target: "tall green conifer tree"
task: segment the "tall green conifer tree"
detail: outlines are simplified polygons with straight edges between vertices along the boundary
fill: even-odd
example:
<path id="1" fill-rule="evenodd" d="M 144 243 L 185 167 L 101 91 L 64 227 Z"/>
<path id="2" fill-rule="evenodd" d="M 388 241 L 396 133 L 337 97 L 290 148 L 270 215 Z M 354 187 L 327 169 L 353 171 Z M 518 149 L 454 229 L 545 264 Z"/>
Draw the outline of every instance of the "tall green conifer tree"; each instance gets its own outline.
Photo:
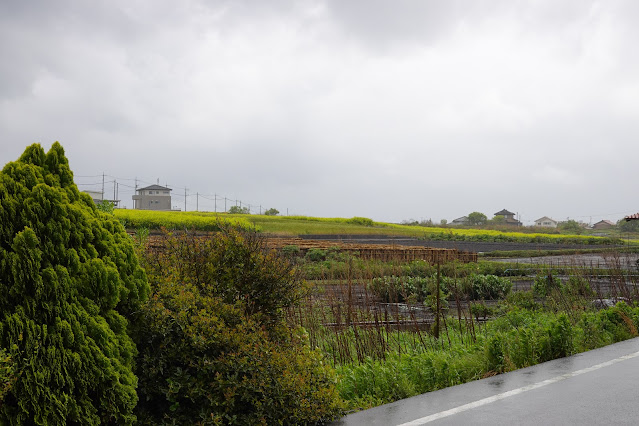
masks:
<path id="1" fill-rule="evenodd" d="M 138 264 L 131 241 L 118 221 L 97 210 L 89 196 L 78 191 L 62 147 L 57 141 L 46 155 L 39 143 L 29 146 L 19 160 L 5 165 L 0 175 L 0 347 L 6 350 L 15 363 L 16 379 L 0 404 L 0 424 L 20 425 L 25 424 L 49 425 L 68 424 L 132 424 L 135 420 L 133 410 L 137 402 L 137 380 L 132 371 L 136 348 L 127 333 L 127 318 L 148 296 L 148 286 L 145 274 Z"/>

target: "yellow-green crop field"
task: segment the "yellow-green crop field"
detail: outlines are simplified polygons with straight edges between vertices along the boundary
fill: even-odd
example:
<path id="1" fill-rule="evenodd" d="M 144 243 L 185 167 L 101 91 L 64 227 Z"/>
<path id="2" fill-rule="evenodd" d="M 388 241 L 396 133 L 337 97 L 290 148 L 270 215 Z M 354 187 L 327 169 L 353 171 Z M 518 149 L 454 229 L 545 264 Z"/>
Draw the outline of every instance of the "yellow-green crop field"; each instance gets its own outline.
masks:
<path id="1" fill-rule="evenodd" d="M 594 245 L 620 243 L 620 240 L 601 237 L 572 235 L 513 232 L 507 232 L 492 230 L 429 227 L 412 226 L 378 222 L 365 218 L 325 218 L 297 216 L 235 215 L 223 213 L 197 212 L 175 212 L 121 209 L 115 209 L 115 215 L 129 229 L 147 228 L 151 230 L 165 228 L 169 230 L 185 230 L 214 231 L 219 229 L 219 222 L 227 222 L 264 233 L 290 236 L 314 234 L 361 234 L 407 236 L 425 239 L 444 240 L 547 243 L 557 242 Z"/>

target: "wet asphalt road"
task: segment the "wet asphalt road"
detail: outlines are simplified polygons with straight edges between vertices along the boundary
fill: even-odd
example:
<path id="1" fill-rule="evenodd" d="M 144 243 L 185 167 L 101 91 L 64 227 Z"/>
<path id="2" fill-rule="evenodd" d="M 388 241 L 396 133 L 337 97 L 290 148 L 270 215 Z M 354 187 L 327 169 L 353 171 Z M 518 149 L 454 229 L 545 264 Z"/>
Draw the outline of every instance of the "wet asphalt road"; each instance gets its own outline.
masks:
<path id="1" fill-rule="evenodd" d="M 417 425 L 425 424 L 440 425 L 573 425 L 614 424 L 639 425 L 639 337 L 603 348 L 485 379 L 421 395 L 347 416 L 333 424 L 334 426 Z"/>

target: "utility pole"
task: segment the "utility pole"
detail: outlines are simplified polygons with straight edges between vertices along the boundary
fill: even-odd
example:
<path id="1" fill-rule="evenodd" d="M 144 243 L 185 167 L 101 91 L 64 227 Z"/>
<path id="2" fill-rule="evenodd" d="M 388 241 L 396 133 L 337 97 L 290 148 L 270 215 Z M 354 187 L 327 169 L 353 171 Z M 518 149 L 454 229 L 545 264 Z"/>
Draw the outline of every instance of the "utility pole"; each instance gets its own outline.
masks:
<path id="1" fill-rule="evenodd" d="M 214 212 L 217 213 L 217 196 L 218 195 L 214 194 Z"/>
<path id="2" fill-rule="evenodd" d="M 102 178 L 102 189 L 101 194 L 102 192 L 102 200 L 104 200 L 104 187 L 105 175 L 103 171 Z"/>
<path id="3" fill-rule="evenodd" d="M 138 181 L 136 176 L 135 179 L 135 186 L 134 195 L 137 195 L 138 185 Z M 133 204 L 133 208 L 136 209 L 138 201 L 136 200 L 134 200 Z"/>
<path id="4" fill-rule="evenodd" d="M 186 213 L 187 209 L 187 200 L 186 202 L 187 196 L 187 189 L 185 186 L 184 195 L 184 210 Z"/>
<path id="5" fill-rule="evenodd" d="M 228 211 L 227 210 L 227 199 L 228 198 L 224 197 L 224 212 Z"/>
<path id="6" fill-rule="evenodd" d="M 199 192 L 196 192 L 196 211 L 199 211 Z"/>
<path id="7" fill-rule="evenodd" d="M 116 181 L 114 178 L 113 185 L 113 189 L 114 193 L 113 194 L 113 201 L 115 204 L 116 196 Z"/>
<path id="8" fill-rule="evenodd" d="M 434 335 L 436 339 L 439 339 L 440 325 L 440 288 L 441 284 L 440 265 L 440 258 L 439 253 L 436 254 L 437 262 L 437 270 L 436 303 L 436 309 L 435 326 Z"/>

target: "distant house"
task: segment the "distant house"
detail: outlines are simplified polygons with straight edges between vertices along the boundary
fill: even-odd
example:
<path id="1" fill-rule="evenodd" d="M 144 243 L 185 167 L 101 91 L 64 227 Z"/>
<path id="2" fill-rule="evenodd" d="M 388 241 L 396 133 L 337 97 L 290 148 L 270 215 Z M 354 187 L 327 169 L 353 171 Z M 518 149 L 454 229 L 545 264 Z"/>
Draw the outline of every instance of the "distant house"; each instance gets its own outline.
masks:
<path id="1" fill-rule="evenodd" d="M 639 213 L 637 213 L 635 214 L 624 217 L 625 221 L 639 220 Z"/>
<path id="2" fill-rule="evenodd" d="M 153 185 L 136 190 L 137 194 L 132 196 L 134 203 L 134 209 L 153 210 L 171 210 L 171 194 L 170 196 L 171 189 L 169 188 L 158 185 Z"/>
<path id="3" fill-rule="evenodd" d="M 545 216 L 534 221 L 535 225 L 536 226 L 541 227 L 545 227 L 556 228 L 558 225 L 558 221 L 557 221 L 546 216 Z"/>
<path id="4" fill-rule="evenodd" d="M 522 224 L 521 222 L 514 218 L 515 213 L 509 211 L 505 209 L 502 210 L 496 213 L 494 213 L 494 216 L 500 216 L 504 217 L 504 223 L 508 225 L 521 226 Z"/>
<path id="5" fill-rule="evenodd" d="M 468 225 L 469 223 L 469 218 L 466 216 L 462 216 L 462 217 L 455 219 L 449 224 L 451 225 Z"/>
<path id="6" fill-rule="evenodd" d="M 608 220 L 601 220 L 593 225 L 592 228 L 593 229 L 598 229 L 596 230 L 605 229 L 609 229 L 615 226 L 615 223 L 612 222 Z"/>

